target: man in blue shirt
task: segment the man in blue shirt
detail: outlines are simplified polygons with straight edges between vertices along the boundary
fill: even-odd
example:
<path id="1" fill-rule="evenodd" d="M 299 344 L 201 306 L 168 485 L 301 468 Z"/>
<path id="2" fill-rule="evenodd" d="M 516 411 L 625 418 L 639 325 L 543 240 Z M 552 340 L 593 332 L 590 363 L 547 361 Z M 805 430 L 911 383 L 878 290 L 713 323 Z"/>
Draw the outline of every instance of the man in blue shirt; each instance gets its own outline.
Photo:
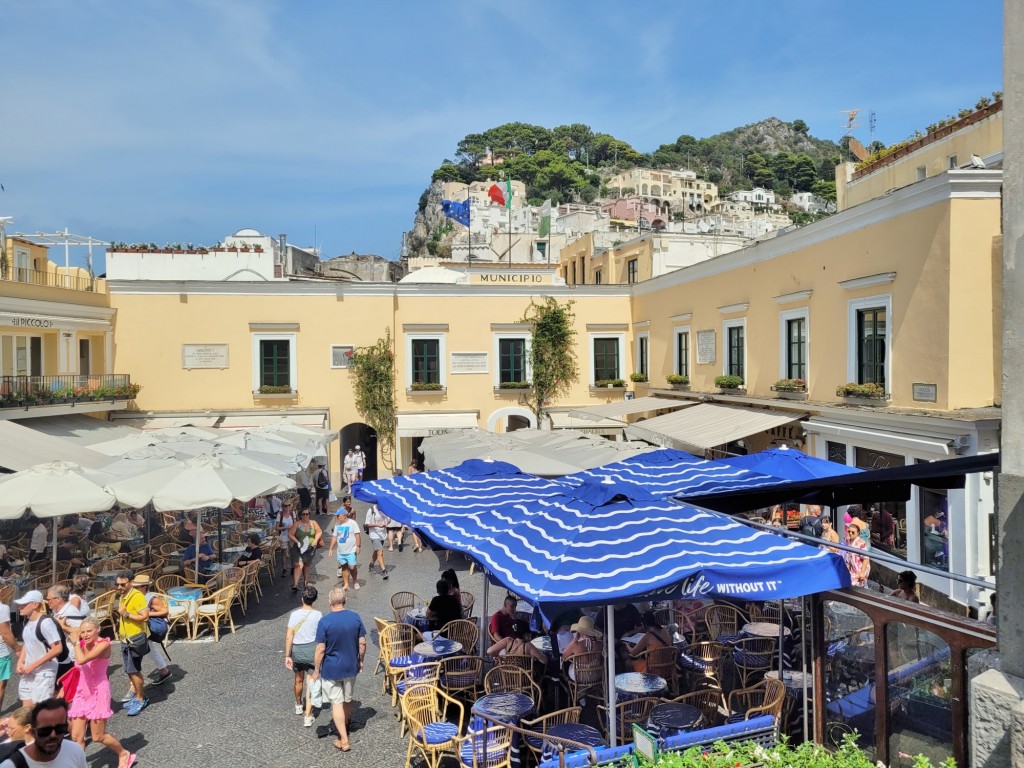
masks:
<path id="1" fill-rule="evenodd" d="M 199 545 L 198 554 L 198 559 L 199 573 L 202 575 L 209 575 L 213 564 L 216 558 L 216 554 L 211 546 L 205 542 L 205 538 L 204 533 L 200 530 L 198 534 Z M 196 546 L 193 542 L 184 551 L 182 555 L 182 564 L 185 568 L 186 572 L 195 567 L 197 556 Z"/>
<path id="2" fill-rule="evenodd" d="M 332 704 L 332 716 L 340 738 L 333 743 L 336 748 L 345 752 L 349 751 L 348 724 L 351 715 L 355 678 L 362 669 L 366 648 L 366 630 L 359 615 L 346 609 L 346 595 L 344 589 L 336 586 L 328 592 L 331 612 L 319 620 L 316 635 L 315 667 L 312 678 L 321 677 L 324 697 Z"/>

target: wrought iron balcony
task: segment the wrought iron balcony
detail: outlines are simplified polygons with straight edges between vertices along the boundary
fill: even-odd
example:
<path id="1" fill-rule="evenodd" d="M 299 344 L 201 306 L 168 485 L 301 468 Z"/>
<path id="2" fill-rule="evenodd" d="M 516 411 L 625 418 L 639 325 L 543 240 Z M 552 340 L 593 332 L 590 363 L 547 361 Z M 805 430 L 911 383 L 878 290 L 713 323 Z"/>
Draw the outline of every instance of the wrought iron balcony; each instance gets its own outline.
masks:
<path id="1" fill-rule="evenodd" d="M 12 375 L 0 376 L 0 407 L 18 407 L 94 401 L 109 401 L 134 399 L 141 387 L 132 383 L 129 374 L 68 374 L 44 376 Z"/>

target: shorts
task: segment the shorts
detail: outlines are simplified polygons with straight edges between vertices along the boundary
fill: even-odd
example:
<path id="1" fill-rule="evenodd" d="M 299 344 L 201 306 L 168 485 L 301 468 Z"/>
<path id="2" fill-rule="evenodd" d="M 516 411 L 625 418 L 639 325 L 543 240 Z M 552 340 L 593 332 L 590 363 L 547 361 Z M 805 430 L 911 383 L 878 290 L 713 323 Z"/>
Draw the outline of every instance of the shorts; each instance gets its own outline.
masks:
<path id="1" fill-rule="evenodd" d="M 296 565 L 300 562 L 304 565 L 308 566 L 312 563 L 315 552 L 315 548 L 310 545 L 304 553 L 300 552 L 300 548 L 293 543 L 289 548 L 290 559 L 292 564 Z"/>
<path id="2" fill-rule="evenodd" d="M 53 697 L 55 687 L 56 675 L 55 671 L 49 670 L 47 671 L 37 671 L 31 674 L 21 676 L 19 683 L 19 698 L 37 703 Z"/>
<path id="3" fill-rule="evenodd" d="M 355 552 L 346 554 L 338 553 L 337 556 L 339 566 L 355 567 L 357 563 L 357 556 Z"/>
<path id="4" fill-rule="evenodd" d="M 353 700 L 355 677 L 350 677 L 335 681 L 324 679 L 322 681 L 322 689 L 324 698 L 333 705 L 338 704 L 348 703 Z"/>
<path id="5" fill-rule="evenodd" d="M 325 500 L 325 501 L 329 499 L 330 491 L 329 489 L 316 489 L 316 497 L 317 501 Z"/>
<path id="6" fill-rule="evenodd" d="M 121 651 L 122 653 L 122 661 L 125 673 L 129 675 L 141 673 L 142 657 L 133 652 L 126 643 L 122 643 Z"/>
<path id="7" fill-rule="evenodd" d="M 299 487 L 297 490 L 299 499 L 300 509 L 307 509 L 310 507 L 312 499 L 309 489 L 305 487 Z"/>
<path id="8" fill-rule="evenodd" d="M 382 551 L 383 547 L 384 541 L 381 539 L 370 537 L 370 542 L 372 546 L 374 551 Z"/>
<path id="9" fill-rule="evenodd" d="M 11 654 L 0 658 L 0 682 L 9 680 L 11 676 L 12 665 L 11 664 Z"/>

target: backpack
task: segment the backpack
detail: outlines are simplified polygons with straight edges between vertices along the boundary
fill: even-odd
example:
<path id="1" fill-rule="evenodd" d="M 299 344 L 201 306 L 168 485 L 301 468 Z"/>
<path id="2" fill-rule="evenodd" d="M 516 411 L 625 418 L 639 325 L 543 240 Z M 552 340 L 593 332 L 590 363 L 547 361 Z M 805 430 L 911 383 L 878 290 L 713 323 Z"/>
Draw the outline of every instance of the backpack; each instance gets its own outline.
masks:
<path id="1" fill-rule="evenodd" d="M 822 529 L 821 516 L 808 515 L 801 518 L 800 522 L 801 534 L 813 537 L 821 537 Z"/>
<path id="2" fill-rule="evenodd" d="M 59 623 L 52 617 L 48 616 L 44 616 L 39 619 L 36 625 L 35 631 L 36 637 L 40 644 L 48 648 L 48 644 L 42 633 L 42 621 L 48 619 L 54 624 L 57 630 L 62 649 L 60 654 L 57 658 L 58 664 L 67 664 L 69 659 L 69 651 L 65 634 L 63 629 Z"/>
<path id="3" fill-rule="evenodd" d="M 16 768 L 27 768 L 27 763 L 24 756 L 20 751 L 27 743 L 23 740 L 18 740 L 0 744 L 0 763 L 9 760 L 14 764 Z"/>
<path id="4" fill-rule="evenodd" d="M 320 469 L 316 475 L 315 485 L 318 490 L 328 490 L 330 486 L 329 477 L 326 469 Z"/>

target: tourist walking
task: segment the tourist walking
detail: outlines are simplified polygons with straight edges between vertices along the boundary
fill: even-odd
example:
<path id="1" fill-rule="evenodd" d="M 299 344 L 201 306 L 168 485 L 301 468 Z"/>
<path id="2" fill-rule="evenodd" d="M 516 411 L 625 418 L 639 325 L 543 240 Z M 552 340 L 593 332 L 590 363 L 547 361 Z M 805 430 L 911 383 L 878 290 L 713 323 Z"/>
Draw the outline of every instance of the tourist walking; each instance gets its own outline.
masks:
<path id="1" fill-rule="evenodd" d="M 346 609 L 346 595 L 343 588 L 334 587 L 329 592 L 330 613 L 322 618 L 317 628 L 314 679 L 321 678 L 324 698 L 331 703 L 333 720 L 339 735 L 333 746 L 344 752 L 350 751 L 348 728 L 351 718 L 355 680 L 358 673 L 362 670 L 366 649 L 366 630 L 359 615 Z"/>
<path id="2" fill-rule="evenodd" d="M 49 768 L 87 768 L 84 750 L 79 744 L 64 738 L 69 733 L 68 716 L 68 703 L 62 699 L 49 698 L 33 706 L 30 722 L 32 734 L 34 740 L 19 750 L 25 759 L 16 764 L 11 757 L 0 763 L 0 768 L 13 768 L 45 766 Z"/>
<path id="3" fill-rule="evenodd" d="M 381 513 L 376 504 L 372 504 L 367 510 L 364 524 L 372 547 L 369 571 L 372 575 L 375 561 L 378 565 L 384 581 L 389 579 L 383 553 L 384 543 L 387 536 L 387 518 Z"/>
<path id="4" fill-rule="evenodd" d="M 355 520 L 355 512 L 353 508 L 343 516 L 339 514 L 336 521 L 328 553 L 332 555 L 337 547 L 337 558 L 339 567 L 338 576 L 342 581 L 344 591 L 349 588 L 350 578 L 354 589 L 359 590 L 357 558 L 361 550 L 360 528 Z"/>
<path id="5" fill-rule="evenodd" d="M 312 566 L 316 548 L 320 545 L 323 536 L 322 531 L 317 522 L 311 519 L 310 510 L 303 508 L 288 534 L 291 551 L 291 558 L 293 565 L 293 581 L 292 592 L 298 592 L 300 577 L 304 583 L 312 579 L 311 574 L 307 580 L 307 575 L 312 573 Z"/>
<path id="6" fill-rule="evenodd" d="M 149 632 L 149 648 L 150 654 L 157 668 L 157 675 L 151 679 L 154 685 L 160 685 L 167 681 L 172 676 L 163 642 L 167 633 L 167 618 L 169 614 L 169 606 L 165 597 L 157 592 L 151 591 L 152 583 L 151 577 L 147 574 L 137 574 L 132 581 L 133 586 L 141 592 L 145 598 L 148 612 L 147 625 Z"/>
<path id="7" fill-rule="evenodd" d="M 343 463 L 343 474 L 345 484 L 350 487 L 357 479 L 356 457 L 353 449 L 349 449 L 344 458 Z"/>
<path id="8" fill-rule="evenodd" d="M 145 596 L 132 585 L 133 575 L 129 570 L 117 575 L 116 586 L 120 597 L 114 608 L 114 617 L 116 621 L 117 636 L 120 641 L 123 667 L 131 682 L 134 696 L 125 705 L 125 710 L 129 716 L 138 716 L 150 702 L 144 696 L 144 681 L 141 671 L 141 661 L 143 656 L 149 653 L 148 630 L 149 613 Z"/>
<path id="9" fill-rule="evenodd" d="M 19 676 L 19 696 L 24 706 L 30 706 L 53 697 L 59 658 L 65 656 L 67 650 L 62 631 L 54 619 L 45 615 L 43 594 L 37 590 L 30 590 L 14 602 L 19 606 L 19 614 L 27 620 L 22 633 L 22 645 L 16 669 Z"/>
<path id="10" fill-rule="evenodd" d="M 79 671 L 77 686 L 68 713 L 71 724 L 71 738 L 84 750 L 87 723 L 93 743 L 101 743 L 118 756 L 118 768 L 129 768 L 136 762 L 136 755 L 126 750 L 116 738 L 106 730 L 106 721 L 112 716 L 111 703 L 111 691 L 108 679 L 108 669 L 111 652 L 111 641 L 100 636 L 96 620 L 86 617 L 72 633 L 71 638 L 74 649 L 75 666 Z"/>
<path id="11" fill-rule="evenodd" d="M 861 536 L 861 531 L 866 528 L 866 524 L 857 517 L 845 527 L 846 537 L 845 544 L 864 552 L 843 551 L 843 555 L 845 563 L 850 574 L 852 586 L 864 587 L 871 569 L 870 559 L 866 556 L 867 544 Z"/>
<path id="12" fill-rule="evenodd" d="M 281 554 L 281 576 L 285 578 L 288 569 L 294 565 L 290 557 L 290 542 L 289 533 L 295 521 L 294 504 L 290 501 L 284 504 L 277 519 L 275 530 L 278 534 Z M 272 563 L 273 566 L 277 565 Z"/>
<path id="13" fill-rule="evenodd" d="M 400 553 L 403 549 L 403 525 L 386 516 L 386 525 L 388 548 L 388 552 L 393 552 L 397 543 Z"/>
<path id="14" fill-rule="evenodd" d="M 366 467 L 366 454 L 362 450 L 360 446 L 356 444 L 354 453 L 355 457 L 355 464 L 357 479 L 360 483 L 363 479 L 364 472 Z"/>
<path id="15" fill-rule="evenodd" d="M 285 639 L 284 663 L 286 668 L 294 672 L 294 689 L 295 711 L 297 715 L 305 714 L 303 726 L 310 727 L 315 722 L 312 713 L 312 698 L 308 693 L 303 697 L 304 685 L 307 674 L 313 672 L 315 663 L 317 629 L 323 613 L 312 607 L 318 597 L 318 592 L 315 586 L 307 583 L 302 594 L 302 607 L 295 610 L 289 616 Z"/>
<path id="16" fill-rule="evenodd" d="M 2 706 L 6 691 L 7 683 L 11 676 L 12 670 L 12 653 L 17 653 L 18 645 L 12 631 L 10 617 L 10 607 L 5 603 L 0 603 L 0 706 Z"/>
<path id="17" fill-rule="evenodd" d="M 328 504 L 331 490 L 329 473 L 326 468 L 326 463 L 322 460 L 318 462 L 318 467 L 314 475 L 314 486 L 316 501 L 316 513 L 325 515 L 329 513 Z"/>

